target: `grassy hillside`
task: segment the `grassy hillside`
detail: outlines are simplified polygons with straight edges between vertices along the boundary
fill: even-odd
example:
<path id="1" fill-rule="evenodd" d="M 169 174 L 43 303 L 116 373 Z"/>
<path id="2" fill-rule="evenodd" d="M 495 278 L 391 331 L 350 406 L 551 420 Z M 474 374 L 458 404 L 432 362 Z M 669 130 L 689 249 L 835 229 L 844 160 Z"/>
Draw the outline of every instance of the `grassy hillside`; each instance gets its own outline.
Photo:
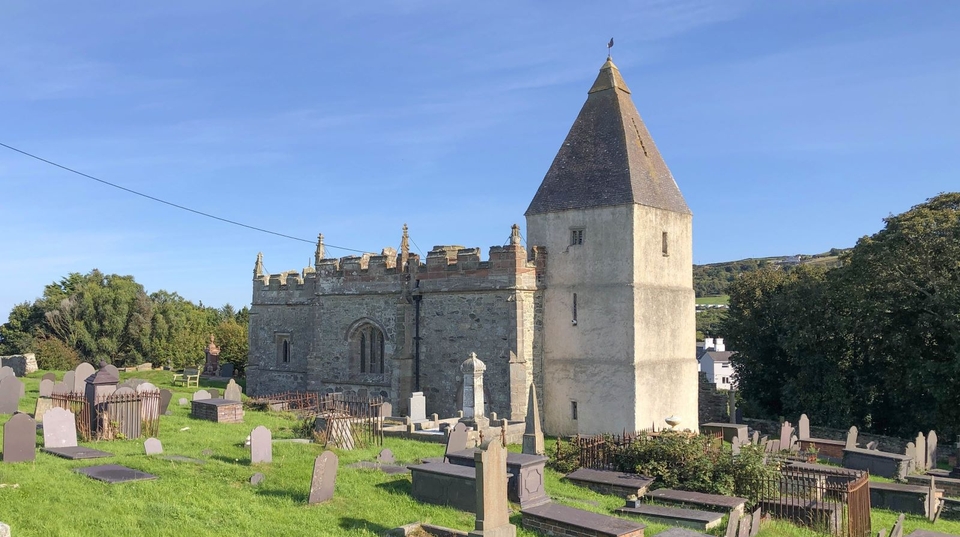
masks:
<path id="1" fill-rule="evenodd" d="M 769 267 L 790 270 L 799 264 L 809 264 L 836 267 L 840 262 L 840 256 L 850 249 L 839 249 L 835 248 L 821 254 L 756 258 L 750 258 L 741 260 L 701 265 L 694 265 L 693 270 L 694 289 L 697 297 L 719 297 L 726 294 L 726 288 L 731 283 L 741 274 Z M 702 302 L 698 300 L 698 303 L 724 303 L 726 302 Z"/>

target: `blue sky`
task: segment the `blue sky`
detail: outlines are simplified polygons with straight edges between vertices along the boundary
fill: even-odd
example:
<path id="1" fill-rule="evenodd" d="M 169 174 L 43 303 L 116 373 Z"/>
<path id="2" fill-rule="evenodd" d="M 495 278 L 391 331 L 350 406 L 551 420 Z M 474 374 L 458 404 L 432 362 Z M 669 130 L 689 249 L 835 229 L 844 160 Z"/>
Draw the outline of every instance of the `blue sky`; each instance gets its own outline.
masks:
<path id="1" fill-rule="evenodd" d="M 704 263 L 760 256 L 819 252 L 848 245 L 882 227 L 882 220 L 940 192 L 960 189 L 960 2 L 665 0 L 609 2 L 243 2 L 84 3 L 6 0 L 0 4 L 0 141 L 110 181 L 203 211 L 309 240 L 322 231 L 328 243 L 368 251 L 398 246 L 403 222 L 424 255 L 435 243 L 487 247 L 505 243 L 512 223 L 523 223 L 523 213 L 586 97 L 613 35 L 613 53 L 641 114 L 694 213 L 694 261 Z M 255 254 L 263 250 L 268 272 L 299 269 L 312 260 L 313 245 L 249 231 L 143 200 L 0 148 L 1 321 L 15 303 L 39 297 L 43 286 L 71 272 L 101 271 L 133 275 L 151 292 L 164 288 L 208 305 L 249 304 Z"/>

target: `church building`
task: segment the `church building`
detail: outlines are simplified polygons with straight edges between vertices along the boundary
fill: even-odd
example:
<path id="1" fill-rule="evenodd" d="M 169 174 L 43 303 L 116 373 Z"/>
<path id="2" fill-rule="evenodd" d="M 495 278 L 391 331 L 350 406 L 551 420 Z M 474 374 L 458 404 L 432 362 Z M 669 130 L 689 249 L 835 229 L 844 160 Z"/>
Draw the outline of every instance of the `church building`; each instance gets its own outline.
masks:
<path id="1" fill-rule="evenodd" d="M 607 433 L 664 427 L 668 416 L 680 420 L 679 428 L 698 428 L 694 290 L 692 284 L 692 214 L 633 103 L 630 90 L 609 57 L 588 93 L 587 99 L 525 214 L 527 247 L 521 245 L 519 228 L 514 225 L 508 246 L 493 246 L 482 261 L 480 249 L 453 245 L 435 246 L 424 259 L 409 251 L 408 231 L 404 225 L 399 251 L 388 247 L 380 253 L 326 259 L 322 235 L 318 239 L 314 267 L 274 274 L 264 273 L 261 255 L 255 266 L 249 332 L 248 393 L 258 395 L 300 390 L 378 395 L 392 402 L 395 414 L 404 415 L 411 392 L 424 392 L 428 412 L 449 418 L 462 407 L 462 378 L 459 365 L 473 353 L 486 365 L 484 384 L 486 411 L 515 421 L 525 418 L 529 385 L 536 383 L 545 433 L 559 435 Z"/>

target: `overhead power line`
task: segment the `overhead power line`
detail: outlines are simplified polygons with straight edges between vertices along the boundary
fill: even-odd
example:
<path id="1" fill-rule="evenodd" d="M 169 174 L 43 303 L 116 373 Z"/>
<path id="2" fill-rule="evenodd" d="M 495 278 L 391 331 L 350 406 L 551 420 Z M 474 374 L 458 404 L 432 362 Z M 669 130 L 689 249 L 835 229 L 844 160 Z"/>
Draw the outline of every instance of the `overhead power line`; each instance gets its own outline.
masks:
<path id="1" fill-rule="evenodd" d="M 212 219 L 260 232 L 315 245 L 315 240 L 305 239 L 269 230 L 239 222 L 194 209 L 155 197 L 93 176 L 17 148 L 1 142 L 1 146 L 31 158 L 83 177 L 132 194 L 179 209 Z M 361 250 L 324 243 L 325 247 L 361 253 L 366 253 Z"/>

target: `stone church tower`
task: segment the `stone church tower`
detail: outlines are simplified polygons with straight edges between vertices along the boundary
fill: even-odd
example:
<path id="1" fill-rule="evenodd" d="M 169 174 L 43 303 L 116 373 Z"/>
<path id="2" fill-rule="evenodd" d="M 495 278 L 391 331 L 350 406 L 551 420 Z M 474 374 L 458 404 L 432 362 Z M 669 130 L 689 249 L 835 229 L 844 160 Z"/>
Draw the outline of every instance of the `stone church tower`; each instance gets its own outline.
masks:
<path id="1" fill-rule="evenodd" d="M 544 429 L 552 434 L 591 434 L 664 427 L 667 416 L 681 418 L 680 428 L 698 428 L 697 374 L 695 357 L 695 311 L 692 281 L 692 213 L 631 100 L 631 92 L 609 57 L 588 93 L 586 101 L 525 214 L 529 247 L 546 247 L 548 262 L 541 288 L 543 293 L 542 350 Z"/>

